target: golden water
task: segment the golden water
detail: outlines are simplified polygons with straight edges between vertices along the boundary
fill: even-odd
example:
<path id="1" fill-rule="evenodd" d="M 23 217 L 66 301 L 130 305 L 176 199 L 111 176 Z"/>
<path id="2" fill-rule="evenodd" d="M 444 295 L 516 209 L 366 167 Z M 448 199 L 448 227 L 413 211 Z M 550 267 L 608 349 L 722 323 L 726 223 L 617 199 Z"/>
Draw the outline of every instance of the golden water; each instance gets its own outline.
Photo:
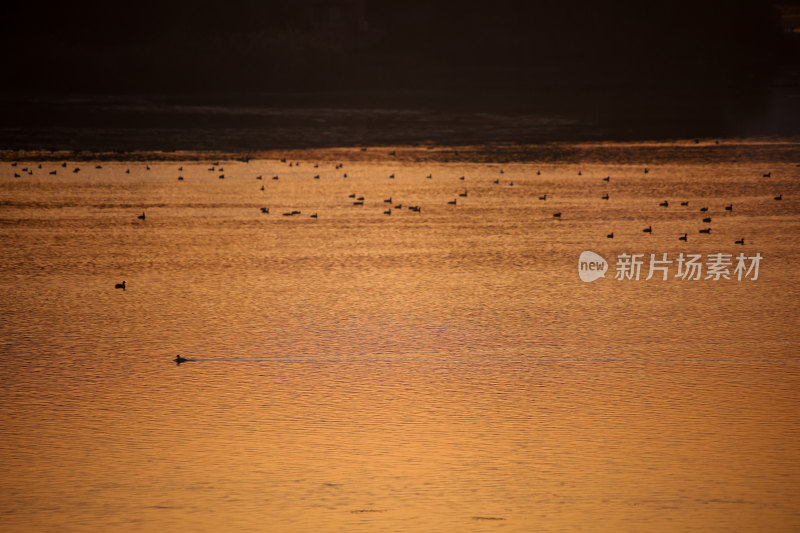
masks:
<path id="1" fill-rule="evenodd" d="M 598 144 L 539 148 L 535 158 L 462 148 L 451 162 L 448 150 L 406 148 L 293 152 L 292 167 L 275 159 L 217 161 L 77 162 L 20 161 L 0 163 L 0 530 L 17 531 L 796 531 L 800 528 L 800 293 L 800 172 L 797 143 L 727 141 L 714 143 Z M 761 253 L 758 280 L 613 280 L 616 255 L 632 253 Z M 577 259 L 583 250 L 594 250 L 611 262 L 606 278 L 587 284 L 578 278 Z M 195 360 L 178 366 L 171 361 L 178 353 Z M 350 193 L 365 197 L 364 206 L 354 206 Z M 35 172 L 15 179 L 23 166 Z"/>

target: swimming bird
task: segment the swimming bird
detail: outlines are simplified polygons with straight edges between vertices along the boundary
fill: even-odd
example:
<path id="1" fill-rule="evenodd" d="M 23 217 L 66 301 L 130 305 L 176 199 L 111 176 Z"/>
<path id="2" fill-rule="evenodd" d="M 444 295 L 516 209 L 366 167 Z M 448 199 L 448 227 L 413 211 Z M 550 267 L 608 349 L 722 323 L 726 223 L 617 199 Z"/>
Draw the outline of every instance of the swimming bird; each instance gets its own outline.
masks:
<path id="1" fill-rule="evenodd" d="M 365 197 L 361 196 L 355 199 L 359 201 L 364 201 L 365 199 Z"/>
<path id="2" fill-rule="evenodd" d="M 665 201 L 659 204 L 659 206 L 668 207 L 668 205 L 669 205 L 667 200 L 665 200 Z"/>
<path id="3" fill-rule="evenodd" d="M 711 228 L 707 228 L 699 230 L 699 234 L 700 233 L 710 234 L 711 230 Z"/>
<path id="4" fill-rule="evenodd" d="M 100 165 L 98 165 L 94 168 L 98 169 L 102 169 L 103 167 Z"/>
<path id="5" fill-rule="evenodd" d="M 466 197 L 468 196 L 468 192 L 466 190 L 462 193 L 459 193 L 459 196 L 462 197 Z"/>
<path id="6" fill-rule="evenodd" d="M 271 178 L 274 180 L 278 180 L 279 178 L 280 177 L 276 175 Z"/>
<path id="7" fill-rule="evenodd" d="M 583 175 L 581 174 L 583 173 L 579 170 L 577 174 L 579 176 Z"/>
<path id="8" fill-rule="evenodd" d="M 386 203 L 392 203 L 392 197 L 388 197 L 390 198 L 384 200 L 383 202 Z"/>
<path id="9" fill-rule="evenodd" d="M 347 173 L 344 173 L 343 176 L 343 178 L 348 178 L 348 177 Z"/>
<path id="10" fill-rule="evenodd" d="M 432 179 L 432 174 L 430 174 L 426 176 L 426 179 Z"/>
<path id="11" fill-rule="evenodd" d="M 541 173 L 538 169 L 537 171 L 537 176 L 540 175 L 541 175 Z"/>
<path id="12" fill-rule="evenodd" d="M 191 360 L 186 358 L 185 358 L 178 354 L 174 360 L 178 366 L 179 364 L 186 362 Z"/>
<path id="13" fill-rule="evenodd" d="M 126 169 L 126 173 L 125 171 L 126 174 L 130 174 L 130 169 Z"/>
<path id="14" fill-rule="evenodd" d="M 645 167 L 644 170 L 644 174 L 648 174 L 649 172 L 649 168 Z"/>
<path id="15" fill-rule="evenodd" d="M 609 194 L 607 192 L 605 195 L 601 197 L 601 199 L 606 200 L 610 199 L 609 198 Z"/>
<path id="16" fill-rule="evenodd" d="M 448 205 L 457 205 L 457 199 L 453 199 L 452 201 L 447 201 Z"/>
<path id="17" fill-rule="evenodd" d="M 64 168 L 68 167 L 67 166 L 67 163 L 65 162 L 63 162 L 61 166 Z"/>
<path id="18" fill-rule="evenodd" d="M 761 176 L 767 178 L 771 177 L 771 171 L 766 173 Z"/>
<path id="19" fill-rule="evenodd" d="M 313 179 L 318 180 L 320 179 L 320 175 L 315 175 Z M 346 178 L 346 173 L 345 176 Z"/>
<path id="20" fill-rule="evenodd" d="M 351 194 L 347 196 L 350 198 L 354 198 L 356 197 L 356 193 L 351 193 Z"/>
<path id="21" fill-rule="evenodd" d="M 612 239 L 614 238 L 614 234 L 613 232 L 609 234 L 608 233 L 607 238 Z"/>
<path id="22" fill-rule="evenodd" d="M 318 217 L 317 213 L 315 213 L 311 215 L 310 214 L 310 218 L 312 218 L 317 219 Z"/>
<path id="23" fill-rule="evenodd" d="M 179 176 L 178 179 L 178 181 L 182 181 L 185 179 L 181 176 Z"/>
<path id="24" fill-rule="evenodd" d="M 731 204 L 729 204 L 729 205 L 725 207 L 726 212 L 727 211 L 731 211 L 732 212 L 733 205 Z"/>
<path id="25" fill-rule="evenodd" d="M 262 180 L 262 176 L 260 175 L 256 177 L 256 180 Z"/>
<path id="26" fill-rule="evenodd" d="M 393 173 L 388 177 L 391 179 L 395 179 L 395 174 Z"/>
<path id="27" fill-rule="evenodd" d="M 542 201 L 546 201 L 547 197 L 547 196 L 546 192 L 544 195 L 539 197 L 538 199 Z"/>
<path id="28" fill-rule="evenodd" d="M 225 177 L 225 175 L 224 174 L 220 174 L 219 177 L 219 179 L 224 179 Z"/>
<path id="29" fill-rule="evenodd" d="M 402 209 L 402 204 L 399 204 L 394 206 L 394 209 Z"/>
<path id="30" fill-rule="evenodd" d="M 80 168 L 76 167 L 73 171 L 73 173 L 77 173 L 80 172 Z"/>
<path id="31" fill-rule="evenodd" d="M 263 191 L 265 190 L 265 187 L 262 185 L 260 190 Z"/>
<path id="32" fill-rule="evenodd" d="M 55 175 L 58 173 L 56 172 L 58 171 L 54 170 L 48 173 L 51 175 Z"/>
<path id="33" fill-rule="evenodd" d="M 687 239 L 687 235 L 685 232 L 684 235 L 681 237 L 679 237 L 679 240 L 685 241 L 686 243 Z"/>
<path id="34" fill-rule="evenodd" d="M 708 207 L 704 207 L 700 209 L 700 212 L 706 212 L 708 211 Z"/>
<path id="35" fill-rule="evenodd" d="M 774 200 L 778 201 L 782 200 L 782 193 L 778 195 L 779 196 L 774 197 Z"/>
<path id="36" fill-rule="evenodd" d="M 382 213 L 385 215 L 391 215 L 391 209 L 389 209 L 385 211 Z"/>
<path id="37" fill-rule="evenodd" d="M 741 239 L 736 241 L 735 240 L 735 244 L 745 245 L 744 244 L 744 238 Z"/>
<path id="38" fill-rule="evenodd" d="M 465 179 L 465 176 L 462 176 L 458 179 L 462 181 L 466 180 Z"/>
<path id="39" fill-rule="evenodd" d="M 121 289 L 126 290 L 126 282 L 124 281 L 121 283 L 119 283 L 115 285 L 116 290 L 117 289 Z"/>
<path id="40" fill-rule="evenodd" d="M 494 184 L 498 184 L 500 183 L 499 180 L 500 179 L 497 179 L 493 181 Z"/>
<path id="41" fill-rule="evenodd" d="M 353 205 L 358 206 L 362 206 L 364 205 L 364 201 L 362 200 L 358 201 L 354 201 L 353 204 Z"/>
<path id="42" fill-rule="evenodd" d="M 650 227 L 643 229 L 643 232 L 652 234 L 652 226 L 648 226 Z"/>
<path id="43" fill-rule="evenodd" d="M 679 204 L 682 206 L 688 206 L 689 202 L 687 201 L 683 201 Z"/>
<path id="44" fill-rule="evenodd" d="M 709 223 L 713 220 L 709 217 L 707 217 L 703 219 L 703 222 L 705 223 Z"/>
<path id="45" fill-rule="evenodd" d="M 608 177 L 603 178 L 603 181 L 609 182 L 610 180 L 610 176 L 606 176 Z"/>
<path id="46" fill-rule="evenodd" d="M 561 216 L 561 212 L 558 212 L 553 214 L 553 217 L 558 218 L 562 217 Z"/>
<path id="47" fill-rule="evenodd" d="M 145 220 L 146 218 L 144 211 L 141 215 L 137 216 L 137 218 L 141 220 Z"/>
<path id="48" fill-rule="evenodd" d="M 265 207 L 260 207 L 261 213 L 268 214 L 269 214 L 269 208 Z"/>

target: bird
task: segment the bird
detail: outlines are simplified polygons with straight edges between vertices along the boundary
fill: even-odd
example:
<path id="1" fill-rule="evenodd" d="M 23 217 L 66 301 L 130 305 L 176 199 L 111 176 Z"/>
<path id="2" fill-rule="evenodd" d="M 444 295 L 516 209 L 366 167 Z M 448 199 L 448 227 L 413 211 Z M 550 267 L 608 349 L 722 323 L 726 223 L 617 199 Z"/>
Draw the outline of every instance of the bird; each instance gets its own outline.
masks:
<path id="1" fill-rule="evenodd" d="M 462 176 L 458 179 L 462 181 L 466 180 L 465 179 L 465 176 Z"/>
<path id="2" fill-rule="evenodd" d="M 609 234 L 608 233 L 607 238 L 612 239 L 614 238 L 614 234 L 613 232 Z"/>
<path id="3" fill-rule="evenodd" d="M 224 179 L 225 177 L 225 175 L 224 174 L 220 174 L 219 177 L 219 179 Z"/>
<path id="4" fill-rule="evenodd" d="M 276 175 L 271 178 L 274 180 L 278 180 L 279 178 L 280 177 Z"/>
<path id="5" fill-rule="evenodd" d="M 391 215 L 391 209 L 389 209 L 385 211 L 382 213 L 385 215 Z"/>
<path id="6" fill-rule="evenodd" d="M 546 201 L 547 197 L 547 196 L 546 192 L 544 195 L 539 197 L 539 200 Z"/>
<path id="7" fill-rule="evenodd" d="M 779 196 L 774 197 L 774 200 L 778 201 L 782 200 L 782 193 L 778 195 Z"/>
<path id="8" fill-rule="evenodd" d="M 708 207 L 704 207 L 700 209 L 700 212 L 706 212 L 708 211 Z"/>
<path id="9" fill-rule="evenodd" d="M 457 205 L 457 199 L 453 199 L 452 201 L 447 201 L 448 205 Z"/>
<path id="10" fill-rule="evenodd" d="M 725 210 L 733 212 L 732 211 L 733 206 L 734 205 L 730 204 L 724 208 L 726 209 Z"/>
<path id="11" fill-rule="evenodd" d="M 73 173 L 77 173 L 80 172 L 80 168 L 76 167 L 73 171 Z"/>
<path id="12" fill-rule="evenodd" d="M 179 176 L 178 179 L 178 181 L 182 181 L 185 179 L 181 176 Z"/>
<path id="13" fill-rule="evenodd" d="M 256 177 L 256 180 L 262 180 L 262 176 L 260 175 Z"/>
<path id="14" fill-rule="evenodd" d="M 648 226 L 648 228 L 643 229 L 643 232 L 652 234 L 652 226 Z"/>
<path id="15" fill-rule="evenodd" d="M 767 178 L 771 177 L 771 171 L 766 173 L 761 176 Z"/>
<path id="16" fill-rule="evenodd" d="M 389 199 L 384 199 L 383 203 L 392 203 L 392 197 L 387 198 Z"/>
<path id="17" fill-rule="evenodd" d="M 681 237 L 679 237 L 679 240 L 685 241 L 686 243 L 687 239 L 687 235 L 685 232 L 684 235 Z"/>
<path id="18" fill-rule="evenodd" d="M 699 230 L 699 233 L 710 234 L 711 230 L 711 228 L 707 228 Z"/>
<path id="19" fill-rule="evenodd" d="M 709 223 L 713 220 L 709 217 L 707 217 L 703 219 L 703 222 L 705 223 Z"/>
<path id="20" fill-rule="evenodd" d="M 582 175 L 582 172 L 579 170 L 577 175 L 580 176 Z"/>
<path id="21" fill-rule="evenodd" d="M 497 179 L 493 181 L 494 184 L 498 184 L 500 183 L 499 179 Z"/>
<path id="22" fill-rule="evenodd" d="M 356 197 L 356 193 L 351 193 L 351 194 L 347 196 L 350 198 L 354 198 Z"/>
<path id="23" fill-rule="evenodd" d="M 537 176 L 540 175 L 541 175 L 541 173 L 538 169 L 537 171 Z"/>
<path id="24" fill-rule="evenodd" d="M 314 178 L 315 180 L 319 180 L 320 179 L 320 175 L 315 175 Z M 345 176 L 346 178 L 346 173 Z"/>
<path id="25" fill-rule="evenodd" d="M 365 197 L 361 196 L 355 199 L 359 201 L 364 201 L 365 199 Z"/>
<path id="26" fill-rule="evenodd" d="M 58 171 L 54 170 L 48 173 L 51 175 L 55 175 L 58 173 L 56 172 Z"/>
<path id="27" fill-rule="evenodd" d="M 741 239 L 736 241 L 735 240 L 735 244 L 745 245 L 744 244 L 744 238 Z"/>
<path id="28" fill-rule="evenodd" d="M 394 206 L 394 209 L 402 209 L 402 204 L 399 204 Z"/>
<path id="29" fill-rule="evenodd" d="M 607 192 L 605 195 L 601 197 L 601 199 L 606 200 L 610 199 L 609 198 L 609 194 Z"/>
<path id="30" fill-rule="evenodd" d="M 115 289 L 119 289 L 126 290 L 126 281 L 121 282 L 123 283 L 119 283 L 115 285 Z"/>
<path id="31" fill-rule="evenodd" d="M 430 174 L 426 176 L 426 179 L 432 179 L 432 174 Z"/>
<path id="32" fill-rule="evenodd" d="M 130 174 L 130 169 L 126 169 L 126 173 L 125 171 L 126 174 Z"/>
<path id="33" fill-rule="evenodd" d="M 353 204 L 353 205 L 358 206 L 362 206 L 364 205 L 364 201 L 362 200 L 358 201 L 354 201 Z"/>
<path id="34" fill-rule="evenodd" d="M 659 206 L 668 207 L 668 205 L 669 205 L 667 200 L 665 200 L 665 201 L 659 204 Z"/>
<path id="35" fill-rule="evenodd" d="M 649 168 L 645 167 L 644 170 L 644 174 L 648 174 L 649 172 Z"/>
<path id="36" fill-rule="evenodd" d="M 141 220 L 145 220 L 146 219 L 145 212 L 144 212 L 140 215 L 136 217 Z"/>
<path id="37" fill-rule="evenodd" d="M 459 196 L 462 197 L 466 197 L 468 196 L 468 192 L 466 190 L 462 193 L 459 193 Z"/>
<path id="38" fill-rule="evenodd" d="M 317 219 L 318 217 L 317 213 L 315 213 L 311 215 L 310 214 L 310 218 L 312 218 Z"/>
<path id="39" fill-rule="evenodd" d="M 553 214 L 553 217 L 558 218 L 562 217 L 561 216 L 561 212 L 558 212 Z"/>
<path id="40" fill-rule="evenodd" d="M 683 206 L 688 206 L 689 202 L 687 201 L 681 201 L 680 205 Z"/>
<path id="41" fill-rule="evenodd" d="M 263 191 L 265 190 L 265 187 L 262 185 L 260 190 Z"/>
<path id="42" fill-rule="evenodd" d="M 185 362 L 190 361 L 189 359 L 182 357 L 179 353 L 174 360 L 178 366 L 179 365 Z"/>
<path id="43" fill-rule="evenodd" d="M 389 179 L 395 179 L 395 175 L 393 172 L 389 177 Z"/>
<path id="44" fill-rule="evenodd" d="M 265 207 L 260 207 L 261 213 L 268 214 L 269 214 L 269 208 Z"/>
<path id="45" fill-rule="evenodd" d="M 606 176 L 608 177 L 603 178 L 603 181 L 609 182 L 610 180 L 610 176 Z"/>

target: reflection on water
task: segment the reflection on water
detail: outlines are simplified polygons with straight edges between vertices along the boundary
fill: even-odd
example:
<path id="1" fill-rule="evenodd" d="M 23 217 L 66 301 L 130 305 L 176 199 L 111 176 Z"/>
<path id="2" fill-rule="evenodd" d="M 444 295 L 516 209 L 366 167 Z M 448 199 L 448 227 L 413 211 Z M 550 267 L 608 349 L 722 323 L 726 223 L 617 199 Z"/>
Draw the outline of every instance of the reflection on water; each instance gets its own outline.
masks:
<path id="1" fill-rule="evenodd" d="M 538 147 L 538 156 L 491 161 L 482 149 L 463 148 L 451 162 L 438 150 L 385 149 L 294 152 L 291 160 L 98 162 L 0 163 L 0 302 L 0 459 L 0 520 L 3 530 L 396 531 L 797 530 L 800 526 L 798 315 L 798 173 L 796 144 L 743 142 L 717 146 L 670 143 Z M 758 281 L 579 280 L 576 258 L 591 249 L 611 261 L 620 253 L 761 253 L 764 258 Z M 699 234 L 704 216 L 711 216 L 712 234 Z M 176 366 L 176 353 L 192 360 Z M 35 174 L 14 178 L 26 166 Z"/>

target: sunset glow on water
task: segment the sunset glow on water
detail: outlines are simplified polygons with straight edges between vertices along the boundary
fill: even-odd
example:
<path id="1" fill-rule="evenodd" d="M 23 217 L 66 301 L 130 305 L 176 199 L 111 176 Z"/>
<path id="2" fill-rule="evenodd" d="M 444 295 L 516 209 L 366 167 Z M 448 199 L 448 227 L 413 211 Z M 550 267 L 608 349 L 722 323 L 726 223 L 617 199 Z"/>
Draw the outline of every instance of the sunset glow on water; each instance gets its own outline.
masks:
<path id="1" fill-rule="evenodd" d="M 43 157 L 0 163 L 0 453 L 0 529 L 7 531 L 794 531 L 800 528 L 800 370 L 798 366 L 800 167 L 796 142 L 776 139 L 690 142 L 604 143 L 517 147 L 323 149 L 261 154 L 248 162 L 195 152 L 180 160 L 50 160 Z M 619 254 L 733 254 L 762 255 L 758 279 L 661 279 L 613 279 Z M 585 284 L 579 277 L 578 258 L 588 249 L 609 261 L 607 276 Z M 176 366 L 177 353 L 191 360 Z"/>

